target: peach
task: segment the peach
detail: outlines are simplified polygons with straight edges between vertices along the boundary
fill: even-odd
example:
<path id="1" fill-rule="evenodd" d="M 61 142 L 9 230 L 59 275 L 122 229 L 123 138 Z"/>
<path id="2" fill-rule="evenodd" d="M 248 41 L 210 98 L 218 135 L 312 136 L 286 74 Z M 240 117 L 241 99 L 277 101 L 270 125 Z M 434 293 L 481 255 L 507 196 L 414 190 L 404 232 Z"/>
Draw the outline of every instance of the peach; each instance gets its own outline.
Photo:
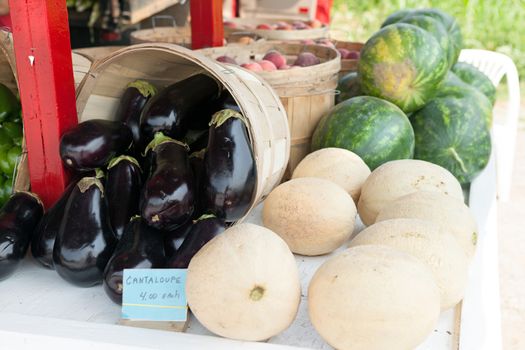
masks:
<path id="1" fill-rule="evenodd" d="M 266 54 L 263 58 L 263 60 L 266 60 L 272 62 L 278 70 L 282 66 L 287 64 L 286 58 L 280 53 L 277 51 L 273 50 L 266 53 Z"/>
<path id="2" fill-rule="evenodd" d="M 256 62 L 261 66 L 264 71 L 273 71 L 277 70 L 277 68 L 274 63 L 268 60 L 261 60 Z"/>
<path id="3" fill-rule="evenodd" d="M 304 52 L 299 54 L 295 62 L 294 61 L 294 66 L 299 66 L 303 67 L 312 66 L 320 63 L 320 59 L 312 53 L 308 52 Z"/>
<path id="4" fill-rule="evenodd" d="M 296 21 L 292 23 L 293 29 L 297 30 L 301 30 L 308 29 L 309 26 L 305 23 L 301 21 Z"/>
<path id="5" fill-rule="evenodd" d="M 359 59 L 360 57 L 360 52 L 358 51 L 350 51 L 346 56 L 345 58 L 348 59 Z"/>
<path id="6" fill-rule="evenodd" d="M 343 48 L 339 48 L 336 50 L 338 50 L 341 56 L 341 59 L 346 59 L 346 56 L 351 52 L 347 49 Z"/>
<path id="7" fill-rule="evenodd" d="M 223 22 L 223 25 L 228 28 L 237 28 L 237 24 L 233 22 L 228 21 L 224 21 L 226 22 Z"/>
<path id="8" fill-rule="evenodd" d="M 263 69 L 259 63 L 255 62 L 249 62 L 251 63 L 246 63 L 241 65 L 241 67 L 255 72 L 259 72 L 263 71 Z"/>
<path id="9" fill-rule="evenodd" d="M 216 61 L 224 63 L 226 63 L 238 65 L 237 61 L 233 58 L 225 55 L 224 56 L 220 56 L 216 58 Z"/>
<path id="10" fill-rule="evenodd" d="M 322 22 L 318 21 L 320 20 L 314 19 L 309 22 L 309 25 L 313 28 L 321 28 L 323 26 Z"/>
<path id="11" fill-rule="evenodd" d="M 264 23 L 257 25 L 256 29 L 261 30 L 271 30 L 273 29 L 271 25 Z"/>
<path id="12" fill-rule="evenodd" d="M 286 64 L 282 66 L 278 69 L 281 70 L 286 70 L 292 68 L 292 67 Z"/>

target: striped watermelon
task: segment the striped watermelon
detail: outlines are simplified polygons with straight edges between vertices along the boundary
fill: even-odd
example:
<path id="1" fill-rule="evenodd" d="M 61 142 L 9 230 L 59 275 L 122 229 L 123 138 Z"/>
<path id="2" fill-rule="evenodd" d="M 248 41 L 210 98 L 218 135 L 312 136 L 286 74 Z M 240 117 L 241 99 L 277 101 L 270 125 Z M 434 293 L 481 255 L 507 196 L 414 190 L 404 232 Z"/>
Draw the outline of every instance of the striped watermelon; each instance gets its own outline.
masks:
<path id="1" fill-rule="evenodd" d="M 474 66 L 470 64 L 462 62 L 458 62 L 452 67 L 452 71 L 458 76 L 458 78 L 477 89 L 485 95 L 489 100 L 492 105 L 494 105 L 496 97 L 496 88 L 489 78 L 483 73 Z"/>
<path id="2" fill-rule="evenodd" d="M 450 67 L 456 62 L 462 47 L 463 47 L 463 40 L 460 27 L 455 18 L 441 10 L 432 8 L 428 9 L 405 10 L 400 10 L 393 13 L 383 22 L 382 27 L 398 22 L 409 16 L 420 15 L 431 17 L 441 22 L 445 28 L 449 37 L 450 45 L 447 56 Z"/>
<path id="3" fill-rule="evenodd" d="M 361 56 L 358 66 L 358 73 L 360 77 L 362 91 L 367 95 L 374 96 L 393 102 L 406 113 L 414 111 L 422 107 L 434 97 L 437 88 L 444 78 L 448 69 L 447 57 L 434 37 L 424 30 L 411 24 L 397 23 L 385 27 L 373 35 L 366 43 L 361 52 Z"/>
<path id="4" fill-rule="evenodd" d="M 491 141 L 489 129 L 485 119 L 480 118 L 479 108 L 468 99 L 451 97 L 441 97 L 433 100 L 423 108 L 412 115 L 412 123 L 415 135 L 415 153 L 414 158 L 432 162 L 447 169 L 463 184 L 468 184 L 474 179 L 476 175 L 484 169 L 488 162 L 491 151 Z"/>
<path id="5" fill-rule="evenodd" d="M 478 107 L 479 111 L 479 118 L 484 119 L 487 123 L 488 127 L 490 127 L 492 122 L 492 110 L 493 106 L 486 96 L 475 88 L 461 80 L 451 71 L 449 71 L 444 81 L 438 91 L 436 97 L 450 97 L 467 99 L 471 102 L 464 102 L 467 103 L 471 103 Z"/>
<path id="6" fill-rule="evenodd" d="M 335 106 L 322 118 L 313 134 L 312 143 L 312 150 L 334 147 L 347 149 L 359 155 L 372 170 L 384 163 L 391 160 L 412 158 L 414 149 L 414 132 L 406 115 L 395 105 L 387 101 L 378 98 L 367 96 L 358 96 L 347 100 Z"/>
<path id="7" fill-rule="evenodd" d="M 454 54 L 455 56 L 454 48 L 451 44 L 447 31 L 443 24 L 438 20 L 434 18 L 428 16 L 415 14 L 409 14 L 401 20 L 400 19 L 399 23 L 406 23 L 414 25 L 426 31 L 433 36 L 440 45 L 444 52 L 447 53 L 447 60 L 449 69 L 455 63 L 450 61 L 454 59 Z"/>
<path id="8" fill-rule="evenodd" d="M 357 72 L 351 72 L 339 78 L 337 89 L 339 93 L 336 97 L 336 103 L 339 103 L 353 97 L 363 95 L 361 90 L 358 76 Z"/>

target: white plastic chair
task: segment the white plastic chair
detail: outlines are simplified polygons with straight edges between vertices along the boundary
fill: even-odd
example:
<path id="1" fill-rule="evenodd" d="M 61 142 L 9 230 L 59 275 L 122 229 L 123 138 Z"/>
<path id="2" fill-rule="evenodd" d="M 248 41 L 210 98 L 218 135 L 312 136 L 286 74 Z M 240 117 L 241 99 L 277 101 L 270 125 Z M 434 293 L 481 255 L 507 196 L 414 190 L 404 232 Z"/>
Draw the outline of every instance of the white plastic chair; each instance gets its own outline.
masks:
<path id="1" fill-rule="evenodd" d="M 508 89 L 508 94 L 509 98 L 505 117 L 503 121 L 494 120 L 493 125 L 493 135 L 494 145 L 496 152 L 496 161 L 498 198 L 502 201 L 508 201 L 510 193 L 513 166 L 520 104 L 520 89 L 518 73 L 515 65 L 511 58 L 503 54 L 491 51 L 475 49 L 465 49 L 460 52 L 459 61 L 472 64 L 489 77 L 489 78 L 496 87 L 505 75 L 506 76 Z"/>

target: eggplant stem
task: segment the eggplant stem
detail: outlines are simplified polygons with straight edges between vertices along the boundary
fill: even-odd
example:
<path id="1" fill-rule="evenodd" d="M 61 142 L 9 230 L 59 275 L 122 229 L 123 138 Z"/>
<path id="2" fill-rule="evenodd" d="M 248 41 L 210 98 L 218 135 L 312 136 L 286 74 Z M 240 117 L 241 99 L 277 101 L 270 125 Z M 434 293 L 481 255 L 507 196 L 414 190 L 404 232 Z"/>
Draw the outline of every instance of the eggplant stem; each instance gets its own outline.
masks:
<path id="1" fill-rule="evenodd" d="M 99 168 L 95 169 L 95 176 L 97 179 L 104 178 L 105 175 L 103 170 Z"/>
<path id="2" fill-rule="evenodd" d="M 190 154 L 189 158 L 197 158 L 204 159 L 204 156 L 206 152 L 207 148 L 203 148 L 202 150 L 194 152 Z"/>
<path id="3" fill-rule="evenodd" d="M 104 196 L 104 188 L 101 182 L 98 178 L 94 177 L 83 177 L 77 184 L 78 187 L 81 192 L 81 193 L 85 193 L 89 188 L 93 186 L 97 186 L 101 192 L 103 198 Z"/>
<path id="4" fill-rule="evenodd" d="M 167 142 L 172 142 L 182 146 L 189 152 L 189 148 L 187 144 L 183 142 L 173 139 L 165 135 L 161 132 L 157 132 L 154 136 L 153 140 L 148 144 L 144 151 L 143 155 L 146 156 L 149 151 L 154 149 L 160 145 Z"/>
<path id="5" fill-rule="evenodd" d="M 223 124 L 229 119 L 232 118 L 236 118 L 241 120 L 245 125 L 247 124 L 247 120 L 246 119 L 243 115 L 236 111 L 231 109 L 225 109 L 215 113 L 212 117 L 211 122 L 210 120 L 209 126 L 213 126 L 216 128 L 220 127 Z"/>
<path id="6" fill-rule="evenodd" d="M 208 219 L 215 218 L 217 217 L 213 214 L 204 214 L 200 216 L 195 222 L 202 221 Z"/>
<path id="7" fill-rule="evenodd" d="M 128 88 L 136 88 L 142 96 L 147 97 L 156 95 L 157 91 L 157 89 L 153 85 L 148 82 L 141 80 L 137 80 L 133 82 L 132 82 L 127 85 Z"/>
<path id="8" fill-rule="evenodd" d="M 110 161 L 107 167 L 108 170 L 115 166 L 120 162 L 126 160 L 132 163 L 138 167 L 140 169 L 141 169 L 139 164 L 137 160 L 133 157 L 126 155 L 121 155 L 110 160 Z"/>

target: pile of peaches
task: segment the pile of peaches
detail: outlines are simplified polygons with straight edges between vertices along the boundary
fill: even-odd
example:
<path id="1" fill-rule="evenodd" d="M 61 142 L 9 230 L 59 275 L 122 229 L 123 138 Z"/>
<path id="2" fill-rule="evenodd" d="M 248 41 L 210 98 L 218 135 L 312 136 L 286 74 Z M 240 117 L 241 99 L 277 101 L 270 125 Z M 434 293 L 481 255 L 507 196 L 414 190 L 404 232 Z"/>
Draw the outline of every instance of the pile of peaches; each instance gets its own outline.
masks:
<path id="1" fill-rule="evenodd" d="M 351 59 L 356 60 L 360 58 L 360 51 L 355 51 L 349 50 L 345 48 L 337 48 L 335 43 L 329 39 L 325 38 L 321 38 L 323 39 L 311 40 L 313 39 L 302 40 L 301 43 L 307 45 L 319 45 L 333 48 L 338 50 L 341 56 L 341 59 Z"/>
<path id="2" fill-rule="evenodd" d="M 297 67 L 306 67 L 316 65 L 321 63 L 320 59 L 314 54 L 310 52 L 301 52 L 290 66 L 288 63 L 286 57 L 276 50 L 271 50 L 264 55 L 262 59 L 240 64 L 232 57 L 225 55 L 216 58 L 217 61 L 224 63 L 239 65 L 246 69 L 257 72 L 268 71 L 285 70 Z"/>
<path id="3" fill-rule="evenodd" d="M 253 29 L 260 30 L 299 30 L 314 29 L 321 28 L 323 25 L 321 21 L 315 19 L 310 21 L 296 21 L 290 22 L 280 21 L 273 24 L 266 23 L 262 23 L 255 26 L 245 25 L 246 24 L 241 25 L 234 22 L 229 21 L 225 21 L 224 24 L 225 27 L 234 29 L 253 30 Z"/>

